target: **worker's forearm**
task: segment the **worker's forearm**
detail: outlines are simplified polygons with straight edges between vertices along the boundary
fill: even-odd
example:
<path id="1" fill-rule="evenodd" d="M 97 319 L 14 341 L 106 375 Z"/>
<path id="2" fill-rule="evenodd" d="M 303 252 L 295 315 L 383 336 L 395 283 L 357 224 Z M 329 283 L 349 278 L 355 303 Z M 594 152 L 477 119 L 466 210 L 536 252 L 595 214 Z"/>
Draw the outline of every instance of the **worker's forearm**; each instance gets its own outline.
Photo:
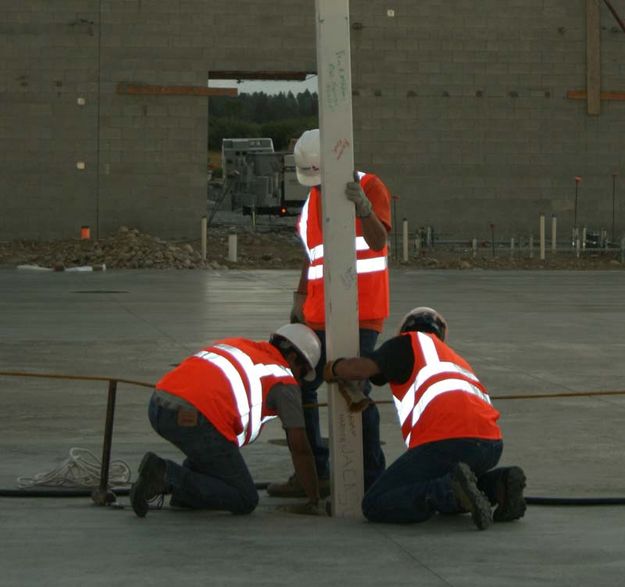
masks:
<path id="1" fill-rule="evenodd" d="M 300 277 L 298 284 L 297 291 L 299 293 L 303 293 L 303 294 L 307 293 L 307 288 L 308 274 L 309 262 L 308 257 L 305 257 L 302 266 Z"/>
<path id="2" fill-rule="evenodd" d="M 372 359 L 360 357 L 362 358 L 354 358 L 342 359 L 336 362 L 333 367 L 333 373 L 338 379 L 355 380 L 362 380 L 367 379 L 379 373 L 379 369 L 376 363 Z"/>
<path id="3" fill-rule="evenodd" d="M 314 457 L 311 451 L 303 451 L 301 452 L 291 452 L 292 459 L 296 475 L 304 490 L 308 498 L 311 503 L 316 503 L 320 500 L 319 487 Z"/>
<path id="4" fill-rule="evenodd" d="M 383 249 L 387 242 L 387 231 L 385 227 L 373 211 L 368 217 L 361 218 L 364 238 L 370 248 L 376 251 Z"/>

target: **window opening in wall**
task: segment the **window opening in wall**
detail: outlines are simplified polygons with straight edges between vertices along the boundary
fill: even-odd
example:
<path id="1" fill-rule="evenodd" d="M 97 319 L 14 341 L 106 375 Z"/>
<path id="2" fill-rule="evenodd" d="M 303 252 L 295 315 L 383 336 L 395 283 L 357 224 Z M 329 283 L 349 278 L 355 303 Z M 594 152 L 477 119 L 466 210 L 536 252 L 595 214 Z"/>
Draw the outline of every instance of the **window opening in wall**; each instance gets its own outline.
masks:
<path id="1" fill-rule="evenodd" d="M 306 198 L 307 190 L 297 182 L 292 152 L 295 142 L 304 130 L 318 127 L 318 95 L 316 74 L 303 72 L 243 72 L 224 71 L 209 73 L 208 87 L 213 88 L 237 88 L 238 96 L 210 96 L 208 108 L 208 173 L 209 177 L 208 216 L 211 221 L 218 211 L 238 215 L 250 215 L 255 225 L 257 215 L 289 217 L 297 215 Z"/>

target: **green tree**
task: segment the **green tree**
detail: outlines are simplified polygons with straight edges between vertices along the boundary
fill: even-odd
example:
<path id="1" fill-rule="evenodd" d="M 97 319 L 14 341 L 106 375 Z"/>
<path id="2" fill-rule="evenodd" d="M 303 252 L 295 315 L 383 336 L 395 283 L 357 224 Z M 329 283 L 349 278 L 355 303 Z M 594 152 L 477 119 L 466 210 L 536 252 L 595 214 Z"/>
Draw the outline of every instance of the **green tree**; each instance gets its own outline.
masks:
<path id="1" fill-rule="evenodd" d="M 273 139 L 275 150 L 286 150 L 291 139 L 299 137 L 304 130 L 318 126 L 318 101 L 317 94 L 306 90 L 295 95 L 291 92 L 269 95 L 263 92 L 255 92 L 251 94 L 242 94 L 236 97 L 222 96 L 211 97 L 208 104 L 209 122 L 209 133 L 208 142 L 209 150 L 220 151 L 222 138 L 269 137 Z"/>

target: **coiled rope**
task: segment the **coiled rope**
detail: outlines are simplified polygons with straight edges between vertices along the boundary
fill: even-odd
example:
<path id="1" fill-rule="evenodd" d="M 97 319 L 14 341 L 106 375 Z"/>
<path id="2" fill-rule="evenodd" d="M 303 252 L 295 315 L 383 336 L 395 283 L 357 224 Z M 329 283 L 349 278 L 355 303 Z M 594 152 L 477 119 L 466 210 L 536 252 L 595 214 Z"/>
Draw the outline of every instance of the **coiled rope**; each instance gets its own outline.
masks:
<path id="1" fill-rule="evenodd" d="M 90 488 L 97 487 L 100 479 L 101 461 L 88 449 L 74 447 L 69 450 L 69 457 L 56 468 L 48 472 L 38 473 L 31 477 L 21 476 L 16 479 L 20 488 L 46 487 L 59 488 Z M 124 460 L 115 460 L 110 463 L 108 482 L 111 487 L 122 487 L 130 484 L 131 472 L 129 465 Z"/>

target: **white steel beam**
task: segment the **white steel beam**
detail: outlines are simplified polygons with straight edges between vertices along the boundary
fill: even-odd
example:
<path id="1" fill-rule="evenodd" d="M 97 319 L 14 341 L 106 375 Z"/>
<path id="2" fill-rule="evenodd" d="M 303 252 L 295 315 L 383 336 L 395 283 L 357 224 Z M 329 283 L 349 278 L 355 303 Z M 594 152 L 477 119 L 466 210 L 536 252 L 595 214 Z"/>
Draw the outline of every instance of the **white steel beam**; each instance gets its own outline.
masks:
<path id="1" fill-rule="evenodd" d="M 324 252 L 324 274 L 326 329 L 326 349 L 328 359 L 355 356 L 359 353 L 357 284 L 355 242 L 354 205 L 344 195 L 346 183 L 352 180 L 354 167 L 349 12 L 349 0 L 316 0 L 317 68 L 319 83 L 319 102 Z M 361 415 L 350 413 L 345 401 L 338 393 L 336 383 L 328 386 L 330 455 L 331 463 L 332 512 L 336 517 L 361 517 L 360 503 L 363 495 L 363 463 Z"/>

